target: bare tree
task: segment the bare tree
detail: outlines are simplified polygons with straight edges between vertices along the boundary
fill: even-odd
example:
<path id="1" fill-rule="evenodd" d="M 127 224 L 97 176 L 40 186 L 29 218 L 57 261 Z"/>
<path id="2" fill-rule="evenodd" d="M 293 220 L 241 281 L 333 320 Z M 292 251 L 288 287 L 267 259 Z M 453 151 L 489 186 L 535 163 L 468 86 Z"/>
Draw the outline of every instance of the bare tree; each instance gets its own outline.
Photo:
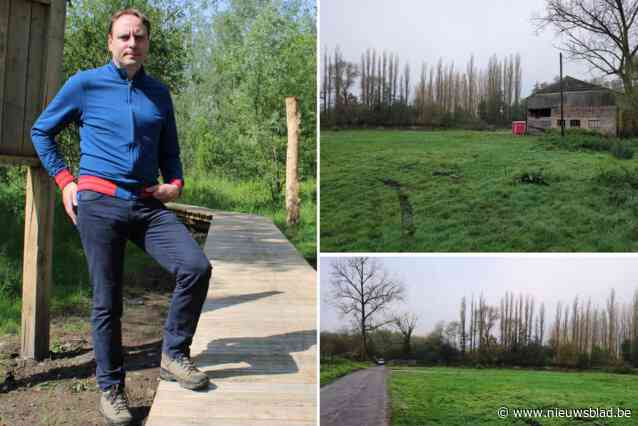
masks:
<path id="1" fill-rule="evenodd" d="M 515 57 L 514 70 L 514 106 L 518 112 L 520 105 L 520 100 L 522 85 L 522 75 L 521 60 L 520 55 L 518 52 Z"/>
<path id="2" fill-rule="evenodd" d="M 347 106 L 351 104 L 353 100 L 354 95 L 350 93 L 350 89 L 359 75 L 359 71 L 354 63 L 344 61 L 341 70 L 343 72 L 343 76 L 340 79 L 342 83 L 341 89 L 342 91 L 340 95 L 342 99 L 342 103 Z"/>
<path id="3" fill-rule="evenodd" d="M 329 63 L 329 58 L 327 48 L 324 48 L 323 67 L 324 65 L 323 72 L 323 78 L 321 91 L 323 112 L 327 112 L 329 108 L 328 102 L 329 80 L 330 77 L 328 71 L 330 66 Z"/>
<path id="4" fill-rule="evenodd" d="M 366 56 L 362 52 L 361 56 L 360 69 L 360 95 L 362 104 L 367 105 L 367 92 L 368 76 L 367 71 Z"/>
<path id="5" fill-rule="evenodd" d="M 461 301 L 460 312 L 460 320 L 459 324 L 460 338 L 460 347 L 463 358 L 465 356 L 466 340 L 466 331 L 465 327 L 466 321 L 466 299 L 464 296 Z"/>
<path id="6" fill-rule="evenodd" d="M 390 304 L 395 301 L 402 300 L 404 292 L 403 284 L 390 276 L 383 268 L 381 262 L 373 258 L 357 257 L 353 258 L 337 258 L 332 265 L 331 280 L 332 291 L 331 298 L 335 306 L 343 316 L 348 316 L 353 320 L 360 334 L 361 351 L 360 356 L 365 360 L 368 356 L 367 333 L 391 322 L 381 318 Z"/>
<path id="7" fill-rule="evenodd" d="M 404 89 L 403 87 L 404 95 L 402 101 L 406 106 L 409 102 L 410 82 L 410 68 L 409 63 L 406 63 L 404 69 L 403 75 L 403 79 Z"/>
<path id="8" fill-rule="evenodd" d="M 571 57 L 584 60 L 600 71 L 607 75 L 618 75 L 625 84 L 626 89 L 633 88 L 632 76 L 635 56 L 638 51 L 638 40 L 635 25 L 638 12 L 638 1 L 634 0 L 546 0 L 546 14 L 536 19 L 540 30 L 551 26 L 564 37 L 562 47 Z"/>
<path id="9" fill-rule="evenodd" d="M 403 338 L 403 351 L 404 355 L 409 356 L 411 352 L 411 338 L 415 328 L 418 320 L 418 317 L 415 313 L 406 312 L 394 316 L 393 320 L 393 324 L 398 330 L 401 334 Z"/>
<path id="10" fill-rule="evenodd" d="M 615 290 L 612 288 L 609 299 L 607 301 L 607 314 L 609 322 L 608 323 L 608 349 L 610 357 L 615 361 L 617 353 L 616 343 L 617 339 L 616 335 L 617 311 L 617 305 L 615 299 Z"/>
<path id="11" fill-rule="evenodd" d="M 335 100 L 334 106 L 336 114 L 337 114 L 338 118 L 342 112 L 341 92 L 343 84 L 343 68 L 345 64 L 339 46 L 336 46 L 334 53 L 334 61 L 332 65 L 333 69 L 333 73 Z"/>
<path id="12" fill-rule="evenodd" d="M 467 65 L 467 77 L 468 85 L 467 104 L 466 109 L 471 117 L 475 117 L 476 113 L 476 72 L 474 62 L 474 55 L 472 54 L 469 61 Z"/>
<path id="13" fill-rule="evenodd" d="M 537 338 L 537 344 L 541 345 L 543 344 L 545 327 L 545 307 L 544 303 L 542 303 L 540 309 L 539 316 L 538 321 L 539 319 L 539 330 Z"/>

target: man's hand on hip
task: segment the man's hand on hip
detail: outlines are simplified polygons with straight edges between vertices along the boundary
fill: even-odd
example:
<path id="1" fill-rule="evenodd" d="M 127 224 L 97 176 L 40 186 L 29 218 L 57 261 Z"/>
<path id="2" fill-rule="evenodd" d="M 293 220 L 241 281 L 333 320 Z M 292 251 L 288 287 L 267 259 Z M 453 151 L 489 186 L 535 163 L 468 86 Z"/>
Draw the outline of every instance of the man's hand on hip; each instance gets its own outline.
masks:
<path id="1" fill-rule="evenodd" d="M 170 202 L 175 200 L 179 197 L 180 193 L 178 186 L 171 184 L 159 184 L 144 189 L 148 192 L 152 192 L 153 197 L 165 203 Z"/>
<path id="2" fill-rule="evenodd" d="M 66 212 L 72 221 L 74 225 L 77 225 L 76 209 L 77 207 L 77 184 L 74 182 L 69 182 L 64 188 L 62 196 L 63 198 L 63 204 Z"/>

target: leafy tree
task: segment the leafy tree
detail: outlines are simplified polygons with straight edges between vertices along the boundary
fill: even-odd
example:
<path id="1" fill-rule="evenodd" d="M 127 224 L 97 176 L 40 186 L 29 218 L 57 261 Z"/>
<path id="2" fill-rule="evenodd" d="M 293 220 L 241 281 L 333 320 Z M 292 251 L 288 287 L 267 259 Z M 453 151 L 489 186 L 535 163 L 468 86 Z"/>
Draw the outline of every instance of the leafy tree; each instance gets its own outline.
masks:
<path id="1" fill-rule="evenodd" d="M 266 0 L 230 0 L 213 7 L 210 19 L 203 19 L 194 32 L 195 51 L 191 83 L 179 101 L 191 114 L 185 120 L 187 152 L 199 171 L 209 171 L 235 178 L 259 178 L 268 182 L 274 200 L 281 196 L 285 169 L 286 119 L 284 98 L 289 95 L 298 97 L 301 117 L 300 172 L 302 178 L 315 176 L 316 34 L 313 4 L 295 0 L 288 1 Z"/>
<path id="2" fill-rule="evenodd" d="M 393 324 L 400 333 L 401 333 L 403 342 L 403 355 L 408 356 L 411 354 L 412 350 L 411 339 L 418 320 L 418 316 L 414 313 L 408 312 L 403 312 L 405 313 L 397 314 L 393 319 Z"/>

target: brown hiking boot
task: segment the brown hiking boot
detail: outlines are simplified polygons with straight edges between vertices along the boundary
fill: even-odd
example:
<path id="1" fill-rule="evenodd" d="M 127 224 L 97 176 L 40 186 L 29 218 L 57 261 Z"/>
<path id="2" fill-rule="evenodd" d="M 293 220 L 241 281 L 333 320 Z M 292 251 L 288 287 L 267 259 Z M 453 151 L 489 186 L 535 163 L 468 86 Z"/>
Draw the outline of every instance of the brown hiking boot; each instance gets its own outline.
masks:
<path id="1" fill-rule="evenodd" d="M 184 388 L 192 390 L 201 389 L 207 387 L 209 384 L 209 380 L 207 375 L 195 367 L 189 357 L 185 355 L 182 355 L 175 360 L 165 353 L 162 353 L 160 373 L 160 378 L 169 381 L 176 381 Z"/>
<path id="2" fill-rule="evenodd" d="M 114 385 L 105 391 L 102 390 L 98 410 L 105 418 L 109 426 L 125 426 L 130 425 L 133 419 L 128 407 L 128 400 L 125 391 L 121 385 Z"/>

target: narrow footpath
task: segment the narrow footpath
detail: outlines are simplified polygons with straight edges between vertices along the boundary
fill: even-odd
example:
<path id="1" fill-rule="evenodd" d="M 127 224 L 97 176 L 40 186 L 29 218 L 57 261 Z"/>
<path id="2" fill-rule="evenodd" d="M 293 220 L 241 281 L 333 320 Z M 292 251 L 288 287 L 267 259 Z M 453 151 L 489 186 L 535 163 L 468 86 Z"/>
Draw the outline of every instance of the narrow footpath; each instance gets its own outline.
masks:
<path id="1" fill-rule="evenodd" d="M 316 426 L 316 374 L 316 273 L 269 219 L 252 215 L 215 211 L 204 250 L 213 265 L 213 275 L 208 297 L 190 350 L 194 363 L 207 373 L 212 383 L 209 389 L 194 392 L 180 388 L 176 383 L 160 382 L 146 426 L 245 426 Z"/>
<path id="2" fill-rule="evenodd" d="M 387 426 L 389 411 L 388 405 L 387 382 L 388 371 L 383 365 L 354 372 L 322 388 L 320 394 L 320 426 Z"/>

